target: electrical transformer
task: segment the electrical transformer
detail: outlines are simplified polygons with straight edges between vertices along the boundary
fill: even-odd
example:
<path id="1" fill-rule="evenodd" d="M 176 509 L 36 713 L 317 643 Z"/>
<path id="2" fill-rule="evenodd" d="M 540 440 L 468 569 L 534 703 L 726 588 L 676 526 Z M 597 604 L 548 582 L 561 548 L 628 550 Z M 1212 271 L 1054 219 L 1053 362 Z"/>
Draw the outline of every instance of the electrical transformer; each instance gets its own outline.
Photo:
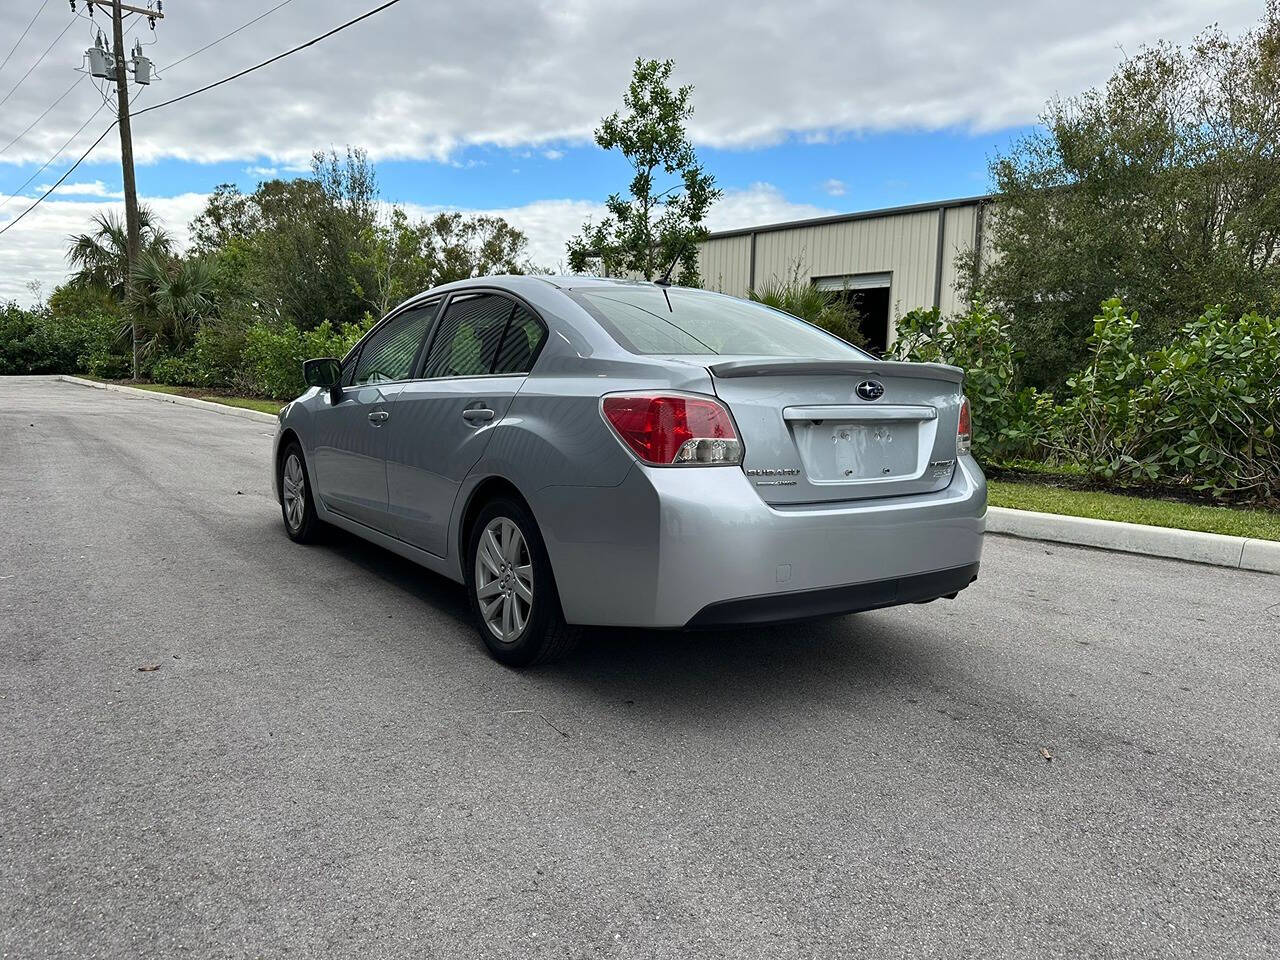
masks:
<path id="1" fill-rule="evenodd" d="M 102 79 L 115 80 L 115 65 L 110 53 L 98 44 L 85 50 L 91 76 Z"/>

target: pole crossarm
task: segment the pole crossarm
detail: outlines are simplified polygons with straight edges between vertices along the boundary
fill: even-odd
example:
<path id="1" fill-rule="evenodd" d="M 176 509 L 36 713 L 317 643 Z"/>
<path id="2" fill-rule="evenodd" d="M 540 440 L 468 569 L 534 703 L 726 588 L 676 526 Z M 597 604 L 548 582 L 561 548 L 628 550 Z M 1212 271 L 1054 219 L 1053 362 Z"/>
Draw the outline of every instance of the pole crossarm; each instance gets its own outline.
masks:
<path id="1" fill-rule="evenodd" d="M 120 8 L 122 12 L 140 14 L 144 16 L 158 20 L 164 19 L 163 13 L 153 9 L 125 4 L 119 4 Z"/>

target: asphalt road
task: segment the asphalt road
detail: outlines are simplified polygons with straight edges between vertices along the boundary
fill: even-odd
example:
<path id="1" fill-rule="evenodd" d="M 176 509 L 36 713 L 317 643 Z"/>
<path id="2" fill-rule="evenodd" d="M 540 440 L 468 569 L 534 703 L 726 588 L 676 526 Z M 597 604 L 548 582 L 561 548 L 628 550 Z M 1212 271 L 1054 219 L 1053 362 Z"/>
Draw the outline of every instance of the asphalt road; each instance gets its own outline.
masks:
<path id="1" fill-rule="evenodd" d="M 60 383 L 0 381 L 0 956 L 754 957 L 1273 956 L 1280 948 L 1280 577 L 991 537 L 979 582 L 957 599 L 810 625 L 693 635 L 602 632 L 568 663 L 517 674 L 490 661 L 467 619 L 461 589 L 350 537 L 308 549 L 287 541 L 266 481 L 271 426 Z"/>

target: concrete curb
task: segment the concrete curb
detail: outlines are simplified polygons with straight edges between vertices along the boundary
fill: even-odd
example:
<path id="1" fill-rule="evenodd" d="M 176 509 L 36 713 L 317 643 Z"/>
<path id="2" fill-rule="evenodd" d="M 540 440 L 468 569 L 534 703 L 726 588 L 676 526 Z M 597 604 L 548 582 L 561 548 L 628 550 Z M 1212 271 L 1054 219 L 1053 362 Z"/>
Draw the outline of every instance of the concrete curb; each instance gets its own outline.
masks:
<path id="1" fill-rule="evenodd" d="M 278 417 L 258 411 L 193 398 L 136 388 L 118 384 L 104 383 L 68 375 L 57 375 L 51 379 L 93 388 L 122 393 L 127 395 L 207 410 L 219 414 L 238 417 L 264 423 L 278 423 Z"/>
<path id="2" fill-rule="evenodd" d="M 995 507 L 988 507 L 986 532 L 1036 540 L 1057 542 L 1275 574 L 1280 574 L 1280 542 L 1096 519 Z"/>

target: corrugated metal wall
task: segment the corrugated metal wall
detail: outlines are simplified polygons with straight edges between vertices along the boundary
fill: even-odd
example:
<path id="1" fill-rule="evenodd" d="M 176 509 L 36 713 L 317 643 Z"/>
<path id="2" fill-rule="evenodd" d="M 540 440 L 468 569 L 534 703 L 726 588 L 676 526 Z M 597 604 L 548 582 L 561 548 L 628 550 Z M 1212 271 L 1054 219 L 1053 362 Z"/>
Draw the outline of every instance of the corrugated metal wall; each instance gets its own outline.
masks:
<path id="1" fill-rule="evenodd" d="M 755 285 L 759 287 L 773 279 L 790 279 L 797 271 L 802 278 L 890 272 L 890 304 L 894 318 L 916 307 L 933 307 L 937 281 L 939 208 L 913 208 L 830 223 L 797 223 L 755 231 Z M 706 288 L 744 297 L 750 290 L 752 234 L 734 232 L 726 236 L 714 236 L 699 246 L 701 275 Z M 973 246 L 978 202 L 946 207 L 942 243 L 942 281 L 939 304 L 945 314 L 967 307 L 955 290 L 957 254 L 968 254 Z"/>
<path id="2" fill-rule="evenodd" d="M 750 286 L 751 235 L 740 235 L 711 240 L 699 245 L 699 270 L 704 288 L 738 296 L 747 296 Z"/>
<path id="3" fill-rule="evenodd" d="M 945 223 L 942 286 L 939 305 L 944 315 L 961 311 L 967 308 L 968 304 L 955 289 L 955 282 L 957 278 L 956 261 L 958 254 L 967 256 L 972 253 L 978 206 L 947 208 Z M 932 306 L 932 301 L 923 305 Z"/>

